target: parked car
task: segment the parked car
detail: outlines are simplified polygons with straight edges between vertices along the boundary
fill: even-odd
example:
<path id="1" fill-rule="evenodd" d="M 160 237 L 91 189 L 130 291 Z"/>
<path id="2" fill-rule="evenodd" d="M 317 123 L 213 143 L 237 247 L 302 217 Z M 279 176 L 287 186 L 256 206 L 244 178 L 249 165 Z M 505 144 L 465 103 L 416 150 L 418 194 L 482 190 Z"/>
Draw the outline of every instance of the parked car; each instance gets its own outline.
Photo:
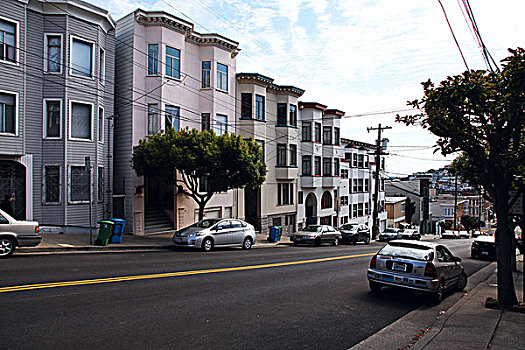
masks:
<path id="1" fill-rule="evenodd" d="M 396 228 L 386 228 L 380 235 L 379 233 L 378 240 L 381 241 L 391 241 L 389 240 L 400 238 L 399 235 L 400 229 Z"/>
<path id="2" fill-rule="evenodd" d="M 446 239 L 455 239 L 459 238 L 459 233 L 456 231 L 450 230 L 446 230 L 442 233 L 441 238 Z"/>
<path id="3" fill-rule="evenodd" d="M 340 232 L 333 227 L 328 225 L 309 225 L 289 237 L 290 239 L 296 245 L 304 243 L 305 244 L 313 244 L 317 246 L 321 245 L 323 243 L 330 243 L 337 246 L 341 240 L 341 236 Z"/>
<path id="4" fill-rule="evenodd" d="M 402 239 L 420 240 L 421 238 L 421 236 L 417 229 L 404 229 L 399 232 L 399 238 Z"/>
<path id="5" fill-rule="evenodd" d="M 393 240 L 383 247 L 377 254 L 372 257 L 367 273 L 370 289 L 374 292 L 378 291 L 384 286 L 394 286 L 429 293 L 436 304 L 440 303 L 446 290 L 453 288 L 463 290 L 467 284 L 467 276 L 461 263 L 461 258 L 454 256 L 444 245 L 428 242 L 417 242 L 406 240 Z"/>
<path id="6" fill-rule="evenodd" d="M 253 226 L 239 219 L 204 219 L 193 224 L 176 232 L 173 237 L 173 243 L 175 246 L 200 248 L 204 251 L 210 251 L 217 247 L 232 247 L 239 246 L 247 250 L 251 248 L 256 242 L 256 234 Z"/>
<path id="7" fill-rule="evenodd" d="M 493 260 L 496 260 L 496 255 L 495 236 L 479 236 L 472 242 L 471 249 L 471 258 L 476 259 L 485 258 Z"/>
<path id="8" fill-rule="evenodd" d="M 466 239 L 470 238 L 470 235 L 468 231 L 462 230 L 460 231 L 459 232 L 459 238 L 468 238 Z"/>
<path id="9" fill-rule="evenodd" d="M 0 258 L 7 258 L 13 254 L 17 247 L 31 247 L 36 246 L 41 243 L 42 238 L 39 234 L 39 226 L 38 222 L 32 221 L 23 221 L 15 219 L 2 210 L 0 210 Z"/>
<path id="10" fill-rule="evenodd" d="M 342 239 L 342 243 L 348 243 L 355 244 L 359 242 L 363 242 L 366 244 L 370 244 L 370 230 L 367 225 L 363 224 L 352 223 L 348 223 L 338 227 L 341 234 Z"/>
<path id="11" fill-rule="evenodd" d="M 487 235 L 487 232 L 476 230 L 472 232 L 472 237 L 475 238 L 479 236 L 486 235 Z"/>

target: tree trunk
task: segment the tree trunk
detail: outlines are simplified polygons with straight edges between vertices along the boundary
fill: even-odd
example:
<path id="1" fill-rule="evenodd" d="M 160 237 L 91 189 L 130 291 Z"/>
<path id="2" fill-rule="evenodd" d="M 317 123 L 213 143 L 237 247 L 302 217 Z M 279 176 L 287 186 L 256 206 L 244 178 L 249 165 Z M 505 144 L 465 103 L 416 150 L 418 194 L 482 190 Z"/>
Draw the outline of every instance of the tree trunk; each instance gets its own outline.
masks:
<path id="1" fill-rule="evenodd" d="M 497 228 L 495 238 L 496 242 L 497 264 L 497 284 L 498 300 L 501 305 L 508 306 L 516 305 L 518 303 L 515 291 L 514 281 L 513 277 L 512 260 L 513 246 L 513 233 L 510 228 L 508 214 L 508 193 L 505 184 L 495 184 L 496 190 L 496 205 Z"/>
<path id="2" fill-rule="evenodd" d="M 198 219 L 199 221 L 203 220 L 204 216 L 204 211 L 206 203 L 207 202 L 202 201 L 200 202 L 198 202 L 199 207 L 198 212 Z"/>

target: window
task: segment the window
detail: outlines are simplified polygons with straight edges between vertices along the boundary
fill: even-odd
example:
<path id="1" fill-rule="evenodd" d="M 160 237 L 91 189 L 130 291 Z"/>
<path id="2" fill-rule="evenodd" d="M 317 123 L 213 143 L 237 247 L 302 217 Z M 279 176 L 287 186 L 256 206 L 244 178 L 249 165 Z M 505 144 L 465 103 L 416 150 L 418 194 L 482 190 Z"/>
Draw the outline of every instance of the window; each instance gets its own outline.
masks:
<path id="1" fill-rule="evenodd" d="M 180 109 L 179 107 L 171 106 L 166 105 L 165 110 L 165 130 L 168 130 L 168 128 L 172 128 L 176 131 L 180 131 Z"/>
<path id="2" fill-rule="evenodd" d="M 44 203 L 60 203 L 60 166 L 44 166 Z"/>
<path id="3" fill-rule="evenodd" d="M 289 205 L 294 203 L 293 187 L 294 187 L 292 183 L 278 183 L 278 205 Z"/>
<path id="4" fill-rule="evenodd" d="M 88 202 L 90 197 L 90 184 L 89 171 L 83 166 L 71 166 L 70 202 Z"/>
<path id="5" fill-rule="evenodd" d="M 104 140 L 104 109 L 101 107 L 99 107 L 98 112 L 98 140 L 99 142 L 103 142 Z"/>
<path id="6" fill-rule="evenodd" d="M 0 19 L 0 60 L 8 61 L 12 62 L 16 62 L 16 48 L 17 24 L 13 22 L 10 22 Z"/>
<path id="7" fill-rule="evenodd" d="M 359 215 L 357 215 L 358 210 L 357 208 L 357 204 L 353 204 L 352 207 L 352 217 L 355 218 Z"/>
<path id="8" fill-rule="evenodd" d="M 103 202 L 104 200 L 104 168 L 102 167 L 98 167 L 98 183 L 97 181 L 98 187 L 98 200 L 99 202 Z"/>
<path id="9" fill-rule="evenodd" d="M 209 131 L 211 127 L 210 114 L 211 113 L 202 113 L 201 116 L 201 131 Z"/>
<path id="10" fill-rule="evenodd" d="M 357 179 L 353 179 L 353 192 L 355 193 L 359 192 L 358 190 Z"/>
<path id="11" fill-rule="evenodd" d="M 315 142 L 321 142 L 321 124 L 319 123 L 315 123 Z"/>
<path id="12" fill-rule="evenodd" d="M 289 111 L 289 118 L 290 120 L 289 125 L 293 126 L 297 126 L 297 109 L 295 105 L 290 104 Z"/>
<path id="13" fill-rule="evenodd" d="M 61 73 L 62 61 L 62 49 L 61 51 L 62 43 L 62 35 L 56 35 L 46 34 L 45 37 L 45 47 L 44 45 L 45 54 L 44 68 L 46 72 L 53 73 Z"/>
<path id="14" fill-rule="evenodd" d="M 204 193 L 208 192 L 209 188 L 208 177 L 206 176 L 201 176 L 199 179 L 199 185 L 198 192 Z"/>
<path id="15" fill-rule="evenodd" d="M 250 93 L 242 93 L 241 96 L 241 118 L 252 118 L 252 94 Z"/>
<path id="16" fill-rule="evenodd" d="M 255 140 L 256 143 L 261 147 L 260 151 L 261 153 L 261 157 L 260 157 L 259 161 L 264 162 L 265 162 L 265 144 L 264 140 Z"/>
<path id="17" fill-rule="evenodd" d="M 147 126 L 147 131 L 148 135 L 152 135 L 159 130 L 159 122 L 158 109 L 158 105 L 156 104 L 148 104 Z"/>
<path id="18" fill-rule="evenodd" d="M 320 176 L 321 174 L 321 157 L 316 156 L 315 159 L 315 175 Z"/>
<path id="19" fill-rule="evenodd" d="M 312 175 L 312 161 L 311 156 L 302 156 L 302 175 L 308 176 Z"/>
<path id="20" fill-rule="evenodd" d="M 365 179 L 365 187 L 364 191 L 367 192 L 369 192 L 369 179 Z"/>
<path id="21" fill-rule="evenodd" d="M 333 207 L 332 206 L 332 197 L 329 191 L 325 191 L 322 196 L 321 201 L 321 209 L 325 209 Z"/>
<path id="22" fill-rule="evenodd" d="M 303 204 L 303 191 L 299 191 L 298 194 L 298 200 L 297 198 L 298 204 Z"/>
<path id="23" fill-rule="evenodd" d="M 61 100 L 44 100 L 44 137 L 49 138 L 61 138 Z"/>
<path id="24" fill-rule="evenodd" d="M 99 56 L 99 82 L 102 84 L 106 83 L 105 82 L 105 51 L 101 48 L 100 47 Z"/>
<path id="25" fill-rule="evenodd" d="M 177 79 L 180 79 L 180 50 L 173 48 L 169 46 L 166 46 L 166 75 Z"/>
<path id="26" fill-rule="evenodd" d="M 217 63 L 217 89 L 225 91 L 228 91 L 228 68 L 225 64 Z"/>
<path id="27" fill-rule="evenodd" d="M 312 139 L 312 135 L 311 122 L 303 122 L 302 125 L 302 141 L 311 141 Z"/>
<path id="28" fill-rule="evenodd" d="M 338 158 L 335 158 L 334 161 L 334 175 L 337 176 L 339 175 L 340 169 L 340 163 Z"/>
<path id="29" fill-rule="evenodd" d="M 358 184 L 357 189 L 358 187 L 358 192 L 364 192 L 363 181 L 363 179 L 358 179 Z"/>
<path id="30" fill-rule="evenodd" d="M 201 67 L 201 73 L 202 77 L 201 86 L 202 89 L 206 89 L 211 88 L 211 62 L 209 61 L 203 61 Z"/>
<path id="31" fill-rule="evenodd" d="M 358 216 L 362 216 L 364 215 L 363 210 L 363 203 L 358 203 Z"/>
<path id="32" fill-rule="evenodd" d="M 323 158 L 323 176 L 330 176 L 332 175 L 331 168 L 331 159 L 329 158 Z"/>
<path id="33" fill-rule="evenodd" d="M 277 147 L 277 166 L 285 166 L 287 165 L 286 154 L 286 144 L 278 144 Z"/>
<path id="34" fill-rule="evenodd" d="M 401 212 L 404 213 L 405 212 L 405 208 L 406 204 L 404 201 L 402 204 L 401 202 Z"/>
<path id="35" fill-rule="evenodd" d="M 70 138 L 84 140 L 92 140 L 92 115 L 93 113 L 91 104 L 75 102 L 71 102 L 70 113 Z"/>
<path id="36" fill-rule="evenodd" d="M 227 116 L 225 115 L 217 114 L 215 120 L 215 133 L 219 136 L 223 135 L 227 133 Z"/>
<path id="37" fill-rule="evenodd" d="M 357 153 L 353 153 L 353 160 L 352 167 L 357 167 Z"/>
<path id="38" fill-rule="evenodd" d="M 256 119 L 259 120 L 264 121 L 265 119 L 265 100 L 264 96 L 258 95 L 256 95 L 255 98 L 255 105 L 256 109 L 255 111 Z"/>
<path id="39" fill-rule="evenodd" d="M 363 214 L 368 215 L 370 214 L 370 206 L 368 202 L 365 202 L 365 213 Z"/>
<path id="40" fill-rule="evenodd" d="M 277 125 L 286 125 L 287 123 L 286 109 L 287 105 L 284 103 L 277 103 Z"/>
<path id="41" fill-rule="evenodd" d="M 334 143 L 335 145 L 339 145 L 340 143 L 340 129 L 336 127 L 334 127 Z"/>
<path id="42" fill-rule="evenodd" d="M 94 44 L 77 38 L 71 38 L 71 52 L 70 56 L 71 64 L 71 74 L 76 75 L 87 77 L 93 77 L 93 50 Z"/>
<path id="43" fill-rule="evenodd" d="M 364 156 L 363 154 L 359 154 L 358 157 L 358 167 L 360 168 L 364 168 Z"/>
<path id="44" fill-rule="evenodd" d="M 148 47 L 148 75 L 157 75 L 158 73 L 158 44 L 149 44 Z"/>
<path id="45" fill-rule="evenodd" d="M 365 168 L 369 168 L 369 157 L 370 156 L 366 155 L 365 160 Z"/>
<path id="46" fill-rule="evenodd" d="M 332 129 L 330 126 L 326 126 L 324 127 L 323 128 L 323 144 L 330 145 L 332 144 Z"/>
<path id="47" fill-rule="evenodd" d="M 297 145 L 290 144 L 289 146 L 290 148 L 290 166 L 297 166 Z"/>

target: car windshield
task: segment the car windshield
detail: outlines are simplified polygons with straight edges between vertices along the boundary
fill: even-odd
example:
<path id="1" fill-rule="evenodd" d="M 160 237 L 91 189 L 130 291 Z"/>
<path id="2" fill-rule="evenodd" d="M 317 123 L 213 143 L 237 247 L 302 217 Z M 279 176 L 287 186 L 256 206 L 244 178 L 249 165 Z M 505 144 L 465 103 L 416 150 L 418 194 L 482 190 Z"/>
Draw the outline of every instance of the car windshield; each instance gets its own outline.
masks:
<path id="1" fill-rule="evenodd" d="M 397 233 L 397 230 L 392 228 L 389 228 L 385 229 L 384 233 Z"/>
<path id="2" fill-rule="evenodd" d="M 433 258 L 433 248 L 418 245 L 402 243 L 403 244 L 389 244 L 384 247 L 380 250 L 378 254 L 388 256 L 401 258 L 405 258 L 424 261 L 431 261 Z"/>
<path id="3" fill-rule="evenodd" d="M 218 219 L 205 219 L 198 222 L 197 222 L 190 226 L 190 227 L 205 228 L 209 228 L 221 220 Z"/>
<path id="4" fill-rule="evenodd" d="M 357 228 L 357 224 L 345 224 L 340 227 L 341 230 L 351 230 L 355 228 Z"/>
<path id="5" fill-rule="evenodd" d="M 300 231 L 313 232 L 318 232 L 322 229 L 321 228 L 320 226 L 308 226 L 304 228 Z"/>

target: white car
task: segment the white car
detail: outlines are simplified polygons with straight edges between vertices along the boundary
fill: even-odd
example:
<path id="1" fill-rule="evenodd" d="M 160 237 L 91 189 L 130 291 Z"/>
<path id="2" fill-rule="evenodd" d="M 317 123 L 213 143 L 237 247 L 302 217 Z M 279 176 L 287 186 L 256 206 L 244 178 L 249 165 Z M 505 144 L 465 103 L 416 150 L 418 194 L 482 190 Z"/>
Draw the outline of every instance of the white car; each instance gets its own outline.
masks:
<path id="1" fill-rule="evenodd" d="M 460 234 L 456 231 L 450 230 L 446 230 L 442 233 L 441 238 L 446 239 L 455 239 L 460 238 L 459 235 Z"/>
<path id="2" fill-rule="evenodd" d="M 43 237 L 38 235 L 39 231 L 39 226 L 38 222 L 17 220 L 0 209 L 0 258 L 6 258 L 12 255 L 16 248 L 17 247 L 31 247 L 39 245 Z"/>
<path id="3" fill-rule="evenodd" d="M 468 238 L 466 239 L 470 238 L 470 235 L 468 231 L 462 230 L 460 231 L 459 232 L 459 238 Z"/>

